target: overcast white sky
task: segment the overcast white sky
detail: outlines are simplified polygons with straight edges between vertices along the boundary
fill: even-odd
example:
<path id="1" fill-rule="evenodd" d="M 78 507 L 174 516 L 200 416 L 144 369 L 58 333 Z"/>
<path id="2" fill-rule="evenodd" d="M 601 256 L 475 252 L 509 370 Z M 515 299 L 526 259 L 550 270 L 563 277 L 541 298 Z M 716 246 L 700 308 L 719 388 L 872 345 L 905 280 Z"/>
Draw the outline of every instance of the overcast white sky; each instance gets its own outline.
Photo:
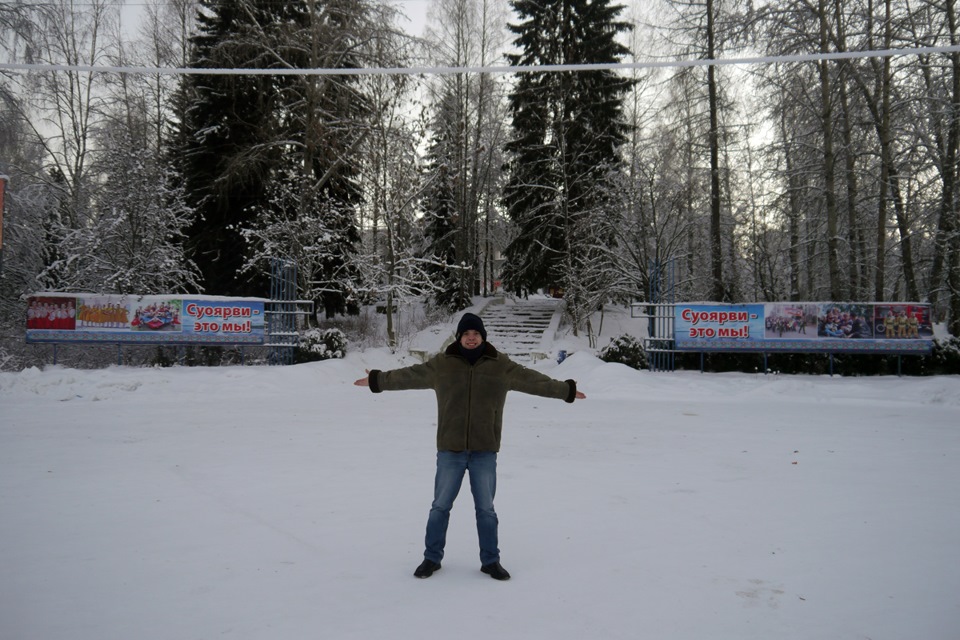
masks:
<path id="1" fill-rule="evenodd" d="M 407 30 L 413 35 L 422 35 L 426 24 L 426 20 L 427 12 L 431 5 L 433 0 L 403 0 L 396 3 L 408 18 Z"/>
<path id="2" fill-rule="evenodd" d="M 402 12 L 408 18 L 403 25 L 411 35 L 419 36 L 423 34 L 427 12 L 434 0 L 394 0 L 392 3 L 400 8 Z M 143 12 L 144 2 L 140 0 L 129 0 L 123 6 L 121 19 L 124 27 L 131 33 L 135 32 L 135 27 L 140 16 Z"/>

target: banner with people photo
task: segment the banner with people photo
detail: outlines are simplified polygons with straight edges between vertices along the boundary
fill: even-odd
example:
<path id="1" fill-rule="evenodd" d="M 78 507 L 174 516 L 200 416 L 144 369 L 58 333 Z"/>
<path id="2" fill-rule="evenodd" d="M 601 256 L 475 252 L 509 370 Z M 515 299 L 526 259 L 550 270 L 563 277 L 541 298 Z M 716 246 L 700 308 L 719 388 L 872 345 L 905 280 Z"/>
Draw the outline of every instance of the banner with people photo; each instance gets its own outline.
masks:
<path id="1" fill-rule="evenodd" d="M 265 333 L 265 300 L 256 298 L 198 297 L 183 297 L 172 295 L 125 296 L 116 295 L 44 293 L 29 296 L 27 303 L 27 324 L 26 339 L 27 343 L 80 342 L 206 345 L 213 344 L 263 344 Z"/>
<path id="2" fill-rule="evenodd" d="M 932 350 L 933 331 L 929 305 L 916 303 L 791 302 L 735 305 L 711 304 L 676 304 L 674 319 L 674 334 L 676 349 L 693 351 L 818 352 L 863 352 L 905 354 L 925 354 Z"/>

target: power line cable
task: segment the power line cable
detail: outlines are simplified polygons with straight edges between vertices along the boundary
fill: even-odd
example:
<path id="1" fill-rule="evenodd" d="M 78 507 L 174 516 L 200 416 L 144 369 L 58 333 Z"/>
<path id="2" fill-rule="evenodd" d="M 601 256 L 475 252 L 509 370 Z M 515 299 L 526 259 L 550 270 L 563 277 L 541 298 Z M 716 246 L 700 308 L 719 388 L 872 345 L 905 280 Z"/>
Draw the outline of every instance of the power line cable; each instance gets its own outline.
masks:
<path id="1" fill-rule="evenodd" d="M 439 75 L 485 73 L 496 74 L 519 73 L 542 73 L 574 71 L 623 70 L 745 65 L 871 58 L 960 52 L 960 45 L 861 51 L 733 58 L 607 63 L 536 65 L 393 67 L 337 68 L 179 68 L 167 67 L 0 63 L 0 70 L 36 72 L 58 71 L 101 73 L 178 75 L 245 75 L 330 76 L 407 75 Z"/>

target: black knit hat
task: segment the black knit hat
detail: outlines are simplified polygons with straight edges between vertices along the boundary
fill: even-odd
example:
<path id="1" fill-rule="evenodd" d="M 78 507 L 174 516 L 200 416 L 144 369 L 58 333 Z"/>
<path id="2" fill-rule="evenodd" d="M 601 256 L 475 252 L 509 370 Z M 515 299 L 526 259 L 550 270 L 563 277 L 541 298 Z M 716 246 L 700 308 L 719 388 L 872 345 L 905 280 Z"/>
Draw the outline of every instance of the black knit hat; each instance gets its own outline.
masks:
<path id="1" fill-rule="evenodd" d="M 487 333 L 484 327 L 482 319 L 477 315 L 470 313 L 465 313 L 458 324 L 456 332 L 456 337 L 458 341 L 461 338 L 464 332 L 468 330 L 475 330 L 479 332 L 483 340 L 486 341 L 487 337 Z"/>

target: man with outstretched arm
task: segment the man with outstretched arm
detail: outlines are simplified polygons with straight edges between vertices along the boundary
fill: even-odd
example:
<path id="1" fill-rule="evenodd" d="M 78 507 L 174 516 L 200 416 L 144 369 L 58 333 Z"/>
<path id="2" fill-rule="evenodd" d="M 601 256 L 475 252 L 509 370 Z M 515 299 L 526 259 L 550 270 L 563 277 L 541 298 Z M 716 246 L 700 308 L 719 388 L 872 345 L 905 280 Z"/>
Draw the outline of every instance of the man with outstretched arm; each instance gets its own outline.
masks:
<path id="1" fill-rule="evenodd" d="M 375 393 L 391 390 L 434 389 L 438 406 L 437 459 L 434 496 L 426 528 L 424 560 L 413 573 L 417 578 L 427 578 L 441 568 L 450 513 L 467 470 L 475 506 L 482 572 L 498 580 L 508 580 L 511 576 L 501 565 L 498 544 L 498 520 L 493 503 L 496 490 L 496 462 L 501 440 L 502 416 L 507 392 L 515 391 L 572 402 L 586 397 L 573 380 L 559 381 L 512 361 L 486 341 L 487 335 L 481 317 L 466 312 L 458 324 L 455 343 L 425 363 L 388 371 L 373 370 L 353 384 L 368 387 Z"/>

